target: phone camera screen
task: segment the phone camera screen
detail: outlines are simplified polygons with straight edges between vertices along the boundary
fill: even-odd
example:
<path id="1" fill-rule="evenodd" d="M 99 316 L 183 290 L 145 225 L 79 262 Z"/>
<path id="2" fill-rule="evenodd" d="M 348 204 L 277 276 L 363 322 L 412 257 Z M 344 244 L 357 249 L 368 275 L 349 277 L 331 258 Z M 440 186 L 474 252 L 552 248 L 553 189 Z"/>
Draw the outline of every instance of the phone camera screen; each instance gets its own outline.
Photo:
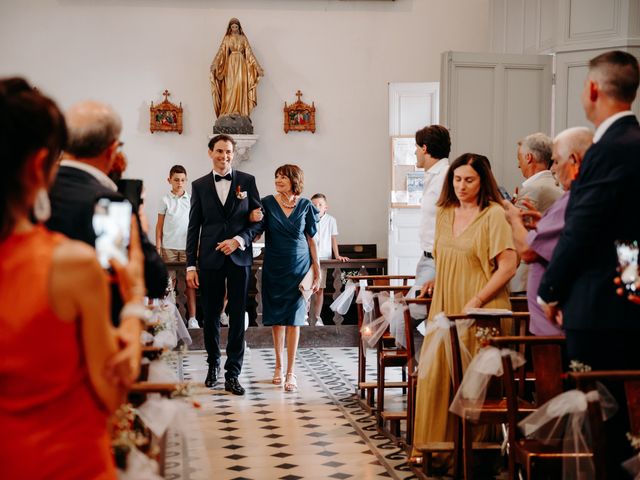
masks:
<path id="1" fill-rule="evenodd" d="M 110 267 L 109 260 L 113 258 L 123 264 L 127 263 L 128 259 L 128 248 L 130 237 L 130 230 L 132 211 L 132 206 L 127 200 L 121 201 L 112 201 L 108 199 L 99 199 L 96 204 L 93 219 L 93 227 L 96 234 L 96 242 L 95 246 L 99 262 L 103 268 L 107 269 Z"/>
<path id="2" fill-rule="evenodd" d="M 638 260 L 639 248 L 637 242 L 623 242 L 617 241 L 616 246 L 620 275 L 621 280 L 626 290 L 631 293 L 637 294 L 636 289 L 636 283 L 639 279 Z"/>

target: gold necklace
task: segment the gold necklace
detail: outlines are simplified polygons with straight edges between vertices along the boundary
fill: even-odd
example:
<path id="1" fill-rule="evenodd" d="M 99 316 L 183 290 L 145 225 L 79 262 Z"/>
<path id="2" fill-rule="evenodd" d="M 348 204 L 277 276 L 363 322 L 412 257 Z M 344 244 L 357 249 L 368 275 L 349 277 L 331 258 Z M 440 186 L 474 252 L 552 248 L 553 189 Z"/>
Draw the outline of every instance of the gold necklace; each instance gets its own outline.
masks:
<path id="1" fill-rule="evenodd" d="M 284 198 L 282 194 L 278 194 L 279 201 L 282 206 L 286 208 L 291 209 L 295 208 L 297 203 L 295 196 L 294 195 L 294 200 L 293 204 L 289 204 L 285 203 Z"/>

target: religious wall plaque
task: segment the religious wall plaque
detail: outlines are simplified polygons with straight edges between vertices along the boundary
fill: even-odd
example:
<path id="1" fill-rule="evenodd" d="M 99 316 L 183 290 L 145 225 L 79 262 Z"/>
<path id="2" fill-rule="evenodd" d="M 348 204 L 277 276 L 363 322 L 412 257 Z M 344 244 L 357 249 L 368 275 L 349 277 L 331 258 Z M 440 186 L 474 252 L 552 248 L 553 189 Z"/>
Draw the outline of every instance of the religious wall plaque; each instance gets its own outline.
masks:
<path id="1" fill-rule="evenodd" d="M 316 129 L 315 122 L 315 106 L 313 102 L 309 105 L 301 101 L 302 92 L 299 89 L 296 94 L 297 98 L 296 102 L 289 106 L 288 107 L 285 101 L 284 112 L 284 132 L 287 133 L 290 131 L 310 131 L 314 134 Z"/>
<path id="2" fill-rule="evenodd" d="M 165 100 L 156 106 L 151 101 L 150 112 L 150 130 L 152 134 L 156 131 L 175 132 L 182 133 L 183 129 L 183 109 L 181 104 L 178 106 L 168 101 L 170 93 L 167 89 L 163 93 Z"/>

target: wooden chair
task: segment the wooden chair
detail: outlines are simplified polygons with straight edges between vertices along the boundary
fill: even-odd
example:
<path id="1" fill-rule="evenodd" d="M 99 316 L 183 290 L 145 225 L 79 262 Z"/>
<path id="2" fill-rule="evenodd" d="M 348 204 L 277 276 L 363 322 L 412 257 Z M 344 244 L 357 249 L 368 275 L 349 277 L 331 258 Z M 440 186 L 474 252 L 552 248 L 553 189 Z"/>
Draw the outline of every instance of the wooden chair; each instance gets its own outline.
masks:
<path id="1" fill-rule="evenodd" d="M 518 471 L 520 467 L 527 479 L 544 478 L 558 478 L 562 468 L 562 462 L 567 456 L 557 447 L 543 444 L 536 440 L 524 438 L 516 424 L 525 414 L 520 407 L 524 401 L 519 394 L 520 388 L 510 357 L 503 356 L 503 381 L 505 388 L 507 407 L 508 435 L 508 465 L 509 479 L 518 480 Z M 544 336 L 510 337 L 495 337 L 489 342 L 500 349 L 517 345 L 524 345 L 531 354 L 535 379 L 535 406 L 538 407 L 564 391 L 563 387 L 562 352 L 565 341 L 563 336 Z"/>
<path id="2" fill-rule="evenodd" d="M 409 357 L 407 367 L 407 397 L 406 420 L 405 443 L 407 447 L 413 446 L 413 429 L 415 420 L 417 376 L 417 364 L 416 357 L 419 353 L 415 348 L 413 321 L 409 309 L 407 309 L 404 314 L 405 328 L 405 340 Z M 413 304 L 420 305 L 430 306 L 431 302 L 431 298 L 420 298 L 418 299 L 405 299 L 405 303 L 409 306 Z"/>
<path id="3" fill-rule="evenodd" d="M 465 479 L 472 479 L 473 455 L 473 450 L 500 450 L 503 444 L 494 442 L 473 442 L 473 428 L 475 424 L 501 425 L 507 423 L 507 403 L 500 380 L 494 379 L 490 383 L 487 395 L 481 407 L 470 404 L 465 408 L 463 404 L 463 413 L 457 422 L 459 426 L 454 438 L 460 441 L 454 441 L 454 465 L 458 474 L 461 467 Z M 501 318 L 513 318 L 515 331 L 519 331 L 528 318 L 528 312 L 514 312 L 511 314 L 500 317 L 491 315 L 479 314 L 471 314 L 450 315 L 449 319 L 455 322 L 451 329 L 451 344 L 452 348 L 454 393 L 458 391 L 463 378 L 463 370 L 461 350 L 455 321 L 470 318 L 474 319 L 476 327 L 500 329 Z M 518 406 L 523 415 L 533 412 L 535 408 L 530 402 L 522 401 Z"/>
<path id="4" fill-rule="evenodd" d="M 383 417 L 383 412 L 385 412 L 385 391 L 387 388 L 392 389 L 396 389 L 400 388 L 405 394 L 408 385 L 406 371 L 409 355 L 406 348 L 396 346 L 396 341 L 387 330 L 377 343 L 376 349 L 377 361 L 377 373 L 376 388 L 377 398 L 375 411 L 377 424 L 380 429 L 385 433 L 391 433 L 385 431 L 385 421 Z M 377 293 L 386 292 L 396 295 L 401 294 L 406 294 L 411 287 L 405 285 L 401 286 L 382 285 L 374 286 L 367 287 L 367 290 Z M 401 374 L 403 379 L 399 382 L 386 382 L 386 368 L 398 367 L 402 369 Z M 377 298 L 374 298 L 374 318 L 381 316 L 380 306 Z M 399 437 L 399 429 L 392 434 Z M 399 427 L 399 420 L 393 423 Z"/>
<path id="5" fill-rule="evenodd" d="M 383 422 L 382 429 L 389 421 L 389 431 L 392 437 L 396 440 L 401 440 L 401 422 L 405 421 L 406 425 L 404 441 L 405 445 L 411 445 L 413 437 L 413 422 L 415 407 L 416 382 L 417 378 L 416 371 L 415 350 L 413 322 L 409 309 L 405 309 L 403 318 L 404 328 L 404 338 L 407 361 L 406 365 L 407 371 L 407 388 L 406 409 L 402 411 L 390 411 L 382 409 L 380 413 Z M 405 299 L 406 304 L 426 304 L 430 303 L 430 299 Z"/>
<path id="6" fill-rule="evenodd" d="M 624 431 L 614 433 L 618 435 L 624 435 L 627 431 L 636 436 L 640 434 L 640 370 L 602 370 L 586 372 L 569 372 L 567 377 L 575 384 L 576 388 L 586 392 L 596 389 L 596 381 L 609 386 L 621 385 L 624 391 L 624 398 L 618 398 L 619 408 L 624 410 L 625 406 L 622 402 L 626 401 L 626 411 L 628 424 L 624 426 Z M 591 411 L 591 431 L 593 443 L 593 455 L 596 474 L 596 478 L 604 480 L 611 480 L 615 478 L 607 468 L 607 460 L 611 452 L 612 438 L 607 438 L 607 430 L 605 426 L 599 408 L 595 413 Z M 620 437 L 614 440 L 620 442 Z"/>
<path id="7" fill-rule="evenodd" d="M 378 382 L 368 382 L 366 376 L 366 353 L 361 340 L 358 343 L 358 366 L 356 394 L 366 410 L 372 411 L 375 400 L 375 389 Z M 415 276 L 403 275 L 359 275 L 355 276 L 346 276 L 347 280 L 352 280 L 357 284 L 356 295 L 359 293 L 359 280 L 370 282 L 375 286 L 390 285 L 390 282 L 397 281 L 406 287 L 410 279 L 411 281 Z M 357 304 L 358 333 L 360 339 L 360 332 L 364 318 L 364 312 L 361 304 Z"/>

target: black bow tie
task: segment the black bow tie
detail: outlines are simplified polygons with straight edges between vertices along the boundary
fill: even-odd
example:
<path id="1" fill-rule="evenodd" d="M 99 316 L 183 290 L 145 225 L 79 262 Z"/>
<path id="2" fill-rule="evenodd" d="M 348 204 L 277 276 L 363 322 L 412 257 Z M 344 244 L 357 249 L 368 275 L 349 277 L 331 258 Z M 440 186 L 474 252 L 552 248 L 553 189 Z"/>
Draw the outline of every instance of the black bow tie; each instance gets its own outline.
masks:
<path id="1" fill-rule="evenodd" d="M 223 176 L 215 174 L 214 175 L 215 182 L 218 182 L 222 180 L 226 180 L 231 181 L 232 179 L 231 173 L 229 173 Z"/>

